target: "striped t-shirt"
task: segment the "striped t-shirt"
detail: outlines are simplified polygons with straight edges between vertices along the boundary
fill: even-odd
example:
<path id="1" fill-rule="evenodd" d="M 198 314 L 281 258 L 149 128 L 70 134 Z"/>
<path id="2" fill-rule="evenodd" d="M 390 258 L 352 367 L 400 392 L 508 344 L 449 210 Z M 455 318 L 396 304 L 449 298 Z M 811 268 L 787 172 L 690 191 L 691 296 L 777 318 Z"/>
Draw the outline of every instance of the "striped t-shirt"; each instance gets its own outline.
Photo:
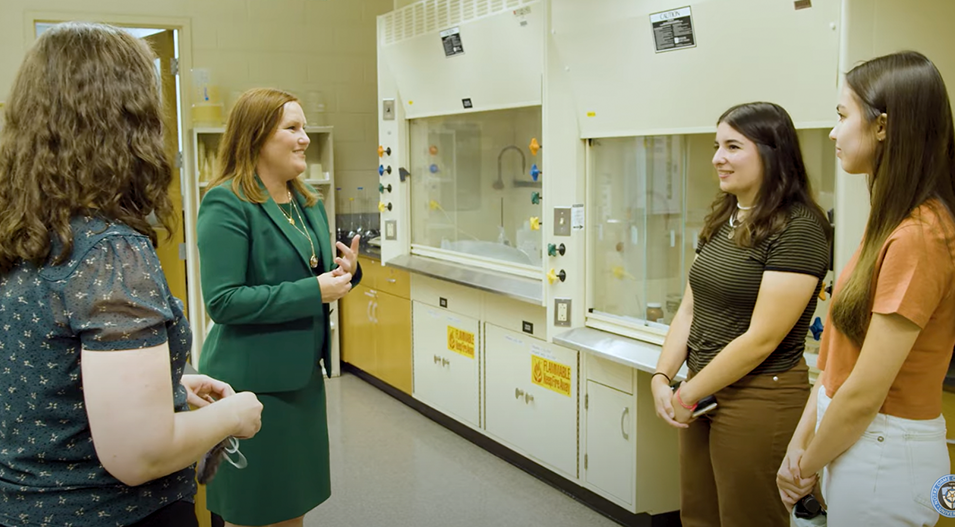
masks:
<path id="1" fill-rule="evenodd" d="M 694 301 L 693 317 L 688 340 L 688 367 L 693 373 L 700 372 L 725 346 L 748 330 L 764 272 L 771 271 L 807 274 L 821 278 L 813 295 L 798 321 L 772 354 L 749 374 L 784 372 L 798 364 L 804 351 L 807 333 L 816 305 L 819 289 L 829 267 L 830 250 L 821 221 L 802 205 L 795 205 L 791 211 L 789 223 L 779 232 L 770 236 L 754 248 L 739 247 L 730 239 L 731 229 L 726 223 L 704 243 L 700 242 L 697 249 L 697 257 L 690 270 L 689 279 Z"/>

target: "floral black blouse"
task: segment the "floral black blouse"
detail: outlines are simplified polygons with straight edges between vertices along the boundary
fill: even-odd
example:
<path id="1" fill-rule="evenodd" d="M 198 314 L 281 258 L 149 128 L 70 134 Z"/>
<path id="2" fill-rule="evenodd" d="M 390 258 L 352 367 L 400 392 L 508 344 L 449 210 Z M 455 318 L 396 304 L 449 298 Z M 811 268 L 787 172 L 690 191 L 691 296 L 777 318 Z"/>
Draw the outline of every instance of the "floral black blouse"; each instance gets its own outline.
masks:
<path id="1" fill-rule="evenodd" d="M 180 301 L 171 296 L 156 253 L 148 238 L 125 226 L 87 217 L 72 220 L 74 243 L 71 259 L 60 265 L 37 266 L 24 261 L 0 279 L 0 525 L 7 527 L 34 526 L 127 526 L 178 500 L 192 501 L 195 491 L 193 467 L 136 487 L 128 487 L 107 473 L 96 456 L 84 403 L 80 363 L 81 349 L 104 352 L 152 347 L 168 342 L 176 411 L 187 411 L 186 393 L 180 382 L 192 338 Z"/>

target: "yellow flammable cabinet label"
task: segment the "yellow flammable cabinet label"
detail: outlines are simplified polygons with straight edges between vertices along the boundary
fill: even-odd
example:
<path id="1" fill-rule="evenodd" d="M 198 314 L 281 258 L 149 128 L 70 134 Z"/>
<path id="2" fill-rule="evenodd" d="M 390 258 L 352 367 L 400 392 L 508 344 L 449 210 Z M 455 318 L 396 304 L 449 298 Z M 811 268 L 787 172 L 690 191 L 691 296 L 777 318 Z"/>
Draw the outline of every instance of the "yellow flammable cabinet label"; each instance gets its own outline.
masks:
<path id="1" fill-rule="evenodd" d="M 447 349 L 467 357 L 473 359 L 475 355 L 475 334 L 450 326 L 447 326 Z"/>
<path id="2" fill-rule="evenodd" d="M 569 397 L 571 396 L 571 376 L 572 372 L 571 367 L 558 363 L 536 355 L 531 355 L 532 363 L 532 382 L 537 385 Z"/>

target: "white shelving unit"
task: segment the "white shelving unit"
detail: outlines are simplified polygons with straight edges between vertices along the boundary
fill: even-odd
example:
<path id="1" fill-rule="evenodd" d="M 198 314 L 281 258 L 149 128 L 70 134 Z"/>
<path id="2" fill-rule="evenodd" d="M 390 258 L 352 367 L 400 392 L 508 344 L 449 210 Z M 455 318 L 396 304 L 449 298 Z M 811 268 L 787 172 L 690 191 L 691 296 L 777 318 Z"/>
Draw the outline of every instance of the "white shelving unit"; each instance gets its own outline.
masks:
<path id="1" fill-rule="evenodd" d="M 188 315 L 193 331 L 192 363 L 196 366 L 206 336 L 213 325 L 206 312 L 201 293 L 199 259 L 196 236 L 196 222 L 199 206 L 216 169 L 215 160 L 220 141 L 225 132 L 225 127 L 201 127 L 192 130 L 191 169 L 183 184 L 186 237 L 187 279 L 188 283 L 189 309 Z M 332 127 L 306 127 L 306 132 L 312 141 L 306 152 L 306 161 L 309 169 L 299 177 L 318 190 L 327 212 L 331 239 L 334 245 L 336 237 L 335 187 Z M 331 372 L 334 377 L 340 374 L 339 357 L 338 302 L 331 304 L 332 354 Z M 315 164 L 322 167 L 316 171 L 322 176 L 312 178 L 312 168 Z"/>

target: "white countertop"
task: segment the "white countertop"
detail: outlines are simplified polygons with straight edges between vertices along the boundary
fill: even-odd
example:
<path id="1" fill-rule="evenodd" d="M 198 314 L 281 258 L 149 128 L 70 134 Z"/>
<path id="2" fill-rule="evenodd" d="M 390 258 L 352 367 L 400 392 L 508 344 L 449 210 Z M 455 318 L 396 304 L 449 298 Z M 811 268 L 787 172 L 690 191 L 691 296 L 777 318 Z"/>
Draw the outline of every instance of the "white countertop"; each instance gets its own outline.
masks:
<path id="1" fill-rule="evenodd" d="M 584 327 L 570 330 L 566 332 L 555 336 L 553 340 L 557 344 L 584 352 L 590 353 L 615 362 L 647 372 L 654 372 L 662 350 L 661 346 L 625 337 L 604 331 Z M 688 370 L 684 364 L 673 380 L 685 380 Z"/>

